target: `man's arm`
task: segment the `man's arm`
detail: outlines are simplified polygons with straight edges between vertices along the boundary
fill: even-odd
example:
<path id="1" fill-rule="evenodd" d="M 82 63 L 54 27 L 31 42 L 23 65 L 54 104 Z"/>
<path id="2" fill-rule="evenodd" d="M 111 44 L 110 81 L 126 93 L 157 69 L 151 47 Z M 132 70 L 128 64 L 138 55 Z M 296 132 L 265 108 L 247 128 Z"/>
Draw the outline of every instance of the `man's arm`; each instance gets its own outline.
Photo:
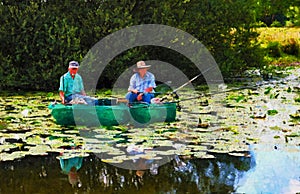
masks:
<path id="1" fill-rule="evenodd" d="M 151 78 L 150 76 L 150 85 L 149 83 L 148 88 L 145 89 L 145 92 L 149 92 L 148 93 L 153 91 L 153 87 L 154 89 L 156 87 L 155 80 L 155 76 L 152 74 L 150 74 Z"/>
<path id="2" fill-rule="evenodd" d="M 59 91 L 59 94 L 62 104 L 65 104 L 65 99 L 64 92 L 63 91 Z"/>
<path id="3" fill-rule="evenodd" d="M 130 78 L 129 89 L 128 87 L 128 92 L 132 92 L 136 94 L 138 93 L 138 90 L 136 88 L 136 75 L 135 74 Z"/>
<path id="4" fill-rule="evenodd" d="M 86 96 L 86 93 L 84 89 L 84 86 L 82 78 L 80 75 L 78 75 L 79 79 L 79 86 L 80 94 Z"/>

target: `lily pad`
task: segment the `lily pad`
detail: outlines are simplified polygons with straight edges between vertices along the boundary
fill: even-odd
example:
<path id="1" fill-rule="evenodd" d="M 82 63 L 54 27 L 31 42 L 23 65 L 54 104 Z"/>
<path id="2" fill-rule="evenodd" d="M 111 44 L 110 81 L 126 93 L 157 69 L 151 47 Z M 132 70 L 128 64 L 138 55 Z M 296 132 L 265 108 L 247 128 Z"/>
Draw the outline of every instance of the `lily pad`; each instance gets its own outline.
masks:
<path id="1" fill-rule="evenodd" d="M 206 159 L 213 159 L 216 157 L 213 155 L 209 154 L 206 152 L 197 152 L 193 153 L 193 155 L 195 158 Z"/>
<path id="2" fill-rule="evenodd" d="M 22 158 L 26 156 L 27 152 L 23 151 L 14 151 L 16 152 L 8 153 L 0 153 L 0 161 L 11 161 Z"/>
<path id="3" fill-rule="evenodd" d="M 277 110 L 268 110 L 267 113 L 268 115 L 273 116 L 279 113 L 278 112 Z"/>
<path id="4" fill-rule="evenodd" d="M 47 145 L 37 145 L 35 146 L 25 146 L 25 149 L 29 149 L 28 150 L 27 154 L 32 155 L 45 155 L 49 154 L 47 153 L 50 149 L 51 148 Z"/>
<path id="5" fill-rule="evenodd" d="M 100 161 L 107 163 L 115 164 L 119 164 L 124 162 L 124 160 L 117 158 L 112 158 L 110 159 L 103 159 Z"/>

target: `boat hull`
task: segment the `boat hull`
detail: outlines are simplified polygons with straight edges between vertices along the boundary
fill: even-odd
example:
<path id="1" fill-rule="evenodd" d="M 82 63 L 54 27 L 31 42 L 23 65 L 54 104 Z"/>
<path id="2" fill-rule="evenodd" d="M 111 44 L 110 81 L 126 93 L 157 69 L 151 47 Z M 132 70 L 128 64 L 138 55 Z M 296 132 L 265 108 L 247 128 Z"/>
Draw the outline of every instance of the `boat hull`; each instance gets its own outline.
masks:
<path id="1" fill-rule="evenodd" d="M 143 104 L 136 104 L 129 107 L 125 104 L 111 105 L 92 106 L 84 105 L 79 105 L 81 104 L 67 106 L 60 104 L 49 106 L 50 111 L 51 109 L 51 114 L 54 118 L 56 123 L 60 125 L 67 126 L 73 126 L 77 125 L 82 126 L 110 126 L 121 125 L 130 123 L 135 124 L 148 124 L 156 122 L 171 122 L 175 121 L 176 117 L 176 103 L 166 103 L 164 104 L 153 104 L 149 105 Z"/>

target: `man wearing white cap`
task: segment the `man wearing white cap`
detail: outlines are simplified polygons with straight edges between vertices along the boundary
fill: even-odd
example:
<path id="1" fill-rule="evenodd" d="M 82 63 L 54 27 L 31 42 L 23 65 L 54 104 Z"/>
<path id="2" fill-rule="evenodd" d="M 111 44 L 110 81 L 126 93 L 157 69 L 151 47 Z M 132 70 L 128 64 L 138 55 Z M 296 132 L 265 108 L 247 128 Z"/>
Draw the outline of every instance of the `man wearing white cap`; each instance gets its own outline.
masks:
<path id="1" fill-rule="evenodd" d="M 131 103 L 137 101 L 142 101 L 150 104 L 151 100 L 154 96 L 154 90 L 153 90 L 156 86 L 155 81 L 155 77 L 152 73 L 148 72 L 148 69 L 152 66 L 150 65 L 146 65 L 144 61 L 138 61 L 135 69 L 136 73 L 131 77 L 127 95 L 126 94 L 126 99 Z"/>
<path id="2" fill-rule="evenodd" d="M 98 100 L 94 98 L 87 96 L 84 90 L 84 87 L 82 77 L 78 74 L 77 73 L 79 67 L 79 63 L 76 61 L 72 61 L 70 62 L 69 63 L 68 72 L 61 76 L 60 81 L 59 93 L 62 104 L 70 103 L 73 99 L 77 98 L 82 99 L 88 104 L 93 105 L 98 105 Z"/>

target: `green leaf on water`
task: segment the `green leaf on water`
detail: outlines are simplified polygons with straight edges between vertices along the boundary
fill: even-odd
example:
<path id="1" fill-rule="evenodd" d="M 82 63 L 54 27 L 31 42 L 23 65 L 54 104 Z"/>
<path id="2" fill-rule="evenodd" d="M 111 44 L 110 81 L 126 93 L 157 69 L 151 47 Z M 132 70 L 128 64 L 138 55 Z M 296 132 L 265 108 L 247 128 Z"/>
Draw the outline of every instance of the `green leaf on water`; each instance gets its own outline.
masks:
<path id="1" fill-rule="evenodd" d="M 16 152 L 8 153 L 0 153 L 0 161 L 12 161 L 16 159 L 19 159 L 25 157 L 25 156 L 27 152 L 21 151 L 14 151 Z"/>
<path id="2" fill-rule="evenodd" d="M 294 98 L 295 103 L 296 102 L 300 102 L 300 96 L 296 96 L 298 97 Z"/>
<path id="3" fill-rule="evenodd" d="M 0 130 L 6 129 L 7 125 L 8 125 L 6 121 L 1 121 L 0 119 Z"/>
<path id="4" fill-rule="evenodd" d="M 273 116 L 279 113 L 278 112 L 277 110 L 268 110 L 267 113 L 268 115 Z"/>
<path id="5" fill-rule="evenodd" d="M 213 159 L 216 157 L 212 155 L 207 153 L 208 152 L 196 152 L 192 155 L 196 158 L 207 159 Z"/>
<path id="6" fill-rule="evenodd" d="M 280 131 L 281 129 L 282 128 L 278 126 L 274 126 L 269 128 L 272 130 Z"/>
<path id="7" fill-rule="evenodd" d="M 265 95 L 267 95 L 271 92 L 272 88 L 271 87 L 267 87 L 264 92 Z"/>
<path id="8" fill-rule="evenodd" d="M 46 96 L 49 98 L 49 97 L 53 97 L 54 96 L 53 92 L 48 92 Z"/>
<path id="9" fill-rule="evenodd" d="M 285 136 L 287 137 L 300 137 L 300 132 L 294 132 L 288 135 Z"/>

